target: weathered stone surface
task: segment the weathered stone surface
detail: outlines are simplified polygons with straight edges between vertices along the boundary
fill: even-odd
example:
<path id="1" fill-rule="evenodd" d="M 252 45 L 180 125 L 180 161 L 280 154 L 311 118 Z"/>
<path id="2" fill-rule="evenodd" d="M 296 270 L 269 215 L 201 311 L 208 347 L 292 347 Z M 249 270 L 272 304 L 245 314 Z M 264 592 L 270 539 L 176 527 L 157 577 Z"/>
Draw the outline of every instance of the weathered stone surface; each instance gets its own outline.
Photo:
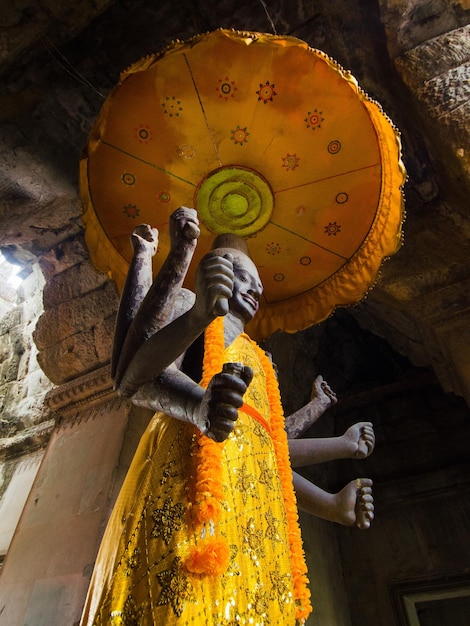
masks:
<path id="1" fill-rule="evenodd" d="M 94 327 L 102 318 L 110 315 L 117 307 L 117 295 L 114 285 L 108 282 L 101 288 L 88 293 L 83 296 L 72 301 L 67 301 L 45 311 L 39 320 L 35 331 L 33 335 L 35 343 L 40 351 L 66 338 L 73 336 L 77 333 Z"/>
<path id="2" fill-rule="evenodd" d="M 108 280 L 107 275 L 97 271 L 88 260 L 85 261 L 52 276 L 46 284 L 44 288 L 43 297 L 44 307 L 48 309 L 67 301 L 79 297 L 104 285 Z M 66 255 L 69 260 L 71 255 Z"/>
<path id="3" fill-rule="evenodd" d="M 470 192 L 470 125 L 468 121 L 470 113 L 470 26 L 466 26 L 421 44 L 396 59 L 396 65 L 404 81 L 411 89 L 417 104 L 416 108 L 421 118 L 421 125 L 428 130 L 428 139 L 440 178 L 458 202 L 462 211 L 468 213 L 468 204 L 467 199 Z"/>
<path id="4" fill-rule="evenodd" d="M 31 6 L 19 1 L 9 2 L 4 5 L 0 21 L 0 61 L 4 63 L 10 60 L 36 42 L 41 37 L 47 36 L 52 24 L 57 28 L 66 32 L 70 36 L 84 26 L 110 3 L 105 0 L 94 2 L 88 1 L 75 5 L 65 1 L 55 0 L 48 0 L 37 4 L 33 2 Z"/>
<path id="5" fill-rule="evenodd" d="M 467 25 L 424 42 L 396 58 L 395 62 L 405 83 L 413 90 L 419 89 L 432 78 L 439 76 L 468 63 L 470 56 L 470 26 Z M 456 81 L 452 84 L 453 89 L 465 89 L 465 84 L 461 84 L 458 76 Z M 448 93 L 442 92 L 441 97 L 448 97 Z"/>
<path id="6" fill-rule="evenodd" d="M 99 321 L 94 328 L 94 343 L 97 355 L 101 363 L 106 363 L 110 360 L 110 356 L 112 352 L 112 348 L 116 315 L 113 312 L 113 314 Z"/>
<path id="7" fill-rule="evenodd" d="M 51 385 L 37 363 L 35 349 L 32 343 L 31 335 L 38 317 L 42 310 L 42 303 L 41 299 L 43 282 L 42 276 L 36 264 L 31 273 L 20 288 L 15 292 L 16 300 L 0 319 L 0 436 L 11 436 L 21 430 L 48 418 L 48 411 L 44 409 L 43 400 Z"/>
<path id="8" fill-rule="evenodd" d="M 89 328 L 88 330 L 80 331 L 70 335 L 58 342 L 41 350 L 38 354 L 38 363 L 49 379 L 56 384 L 61 384 L 104 365 L 109 361 L 112 344 L 112 335 L 109 336 L 109 342 L 107 352 L 101 345 L 101 352 L 107 354 L 99 356 L 95 342 L 95 328 Z"/>
<path id="9" fill-rule="evenodd" d="M 424 42 L 455 29 L 468 23 L 468 13 L 470 6 L 467 0 L 379 0 L 382 21 L 384 25 L 390 54 L 392 58 Z"/>
<path id="10" fill-rule="evenodd" d="M 81 231 L 78 237 L 71 237 L 56 247 L 45 253 L 40 256 L 39 264 L 46 280 L 58 274 L 71 267 L 88 259 L 88 253 Z"/>

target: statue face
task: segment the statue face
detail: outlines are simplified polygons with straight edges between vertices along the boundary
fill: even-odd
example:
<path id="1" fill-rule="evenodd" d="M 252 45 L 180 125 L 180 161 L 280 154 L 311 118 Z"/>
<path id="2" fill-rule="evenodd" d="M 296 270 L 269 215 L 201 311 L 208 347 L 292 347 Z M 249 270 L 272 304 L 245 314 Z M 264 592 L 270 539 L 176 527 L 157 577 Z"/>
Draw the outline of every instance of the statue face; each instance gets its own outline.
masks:
<path id="1" fill-rule="evenodd" d="M 233 293 L 229 302 L 230 310 L 234 313 L 243 318 L 245 323 L 249 322 L 257 312 L 259 307 L 259 300 L 263 291 L 263 287 L 256 267 L 249 257 L 236 251 L 234 255 L 233 267 L 234 277 Z"/>

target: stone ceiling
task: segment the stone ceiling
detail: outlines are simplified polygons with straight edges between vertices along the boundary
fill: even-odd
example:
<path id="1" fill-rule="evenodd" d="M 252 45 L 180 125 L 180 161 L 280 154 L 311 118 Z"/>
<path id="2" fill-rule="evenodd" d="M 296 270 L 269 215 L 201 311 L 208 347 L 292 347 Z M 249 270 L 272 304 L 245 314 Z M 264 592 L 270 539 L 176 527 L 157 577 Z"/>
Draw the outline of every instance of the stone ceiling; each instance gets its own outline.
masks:
<path id="1" fill-rule="evenodd" d="M 384 265 L 376 287 L 365 301 L 350 311 L 362 325 L 382 337 L 418 365 L 433 366 L 444 387 L 470 399 L 470 369 L 466 356 L 470 329 L 469 300 L 470 240 L 469 236 L 470 150 L 470 2 L 466 0 L 271 0 L 235 0 L 129 1 L 83 0 L 71 3 L 63 0 L 11 0 L 3 6 L 0 17 L 0 247 L 9 255 L 31 263 L 59 240 L 78 235 L 82 229 L 77 198 L 78 158 L 103 100 L 118 79 L 120 71 L 147 54 L 159 50 L 172 41 L 220 27 L 274 32 L 296 36 L 325 51 L 354 74 L 365 91 L 380 103 L 402 133 L 403 155 L 409 178 L 405 188 L 407 215 L 403 249 Z M 71 199 L 65 211 L 63 199 Z"/>

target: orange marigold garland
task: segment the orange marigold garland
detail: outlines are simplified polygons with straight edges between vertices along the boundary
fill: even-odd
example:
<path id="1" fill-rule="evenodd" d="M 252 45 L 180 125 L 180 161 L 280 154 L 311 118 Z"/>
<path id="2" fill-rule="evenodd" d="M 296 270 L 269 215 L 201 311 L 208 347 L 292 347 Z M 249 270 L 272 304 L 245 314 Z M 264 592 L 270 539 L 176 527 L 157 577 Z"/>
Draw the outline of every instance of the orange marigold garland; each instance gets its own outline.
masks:
<path id="1" fill-rule="evenodd" d="M 214 526 L 220 518 L 223 495 L 222 474 L 222 458 L 223 444 L 215 442 L 201 433 L 197 437 L 197 450 L 195 454 L 196 479 L 193 502 L 191 509 L 193 523 L 197 526 L 210 527 L 212 534 L 203 538 L 186 560 L 185 565 L 188 570 L 198 574 L 220 575 L 227 569 L 229 561 L 229 550 L 225 538 L 215 536 Z M 307 570 L 303 548 L 289 456 L 287 436 L 284 426 L 284 417 L 278 384 L 271 361 L 263 350 L 253 341 L 245 335 L 255 349 L 266 376 L 268 398 L 270 406 L 270 418 L 271 434 L 279 472 L 285 506 L 288 528 L 288 538 L 291 556 L 294 592 L 296 604 L 296 617 L 302 624 L 312 610 L 308 585 Z M 202 385 L 205 389 L 213 376 L 222 371 L 224 349 L 224 318 L 218 316 L 206 330 Z"/>
<path id="2" fill-rule="evenodd" d="M 270 415 L 271 435 L 275 451 L 286 511 L 288 530 L 288 536 L 291 558 L 295 601 L 296 599 L 296 619 L 305 620 L 312 611 L 305 559 L 298 517 L 296 498 L 293 484 L 289 453 L 287 436 L 284 426 L 284 417 L 278 383 L 270 360 L 264 351 L 254 342 L 250 340 L 256 351 L 266 375 L 268 400 L 270 405 Z"/>
<path id="3" fill-rule="evenodd" d="M 196 530 L 201 530 L 201 537 L 185 561 L 185 567 L 190 572 L 203 575 L 220 575 L 225 572 L 229 564 L 229 548 L 226 539 L 215 535 L 216 524 L 220 518 L 223 495 L 223 486 L 221 480 L 223 465 L 222 457 L 223 443 L 218 443 L 199 432 L 196 443 L 196 450 L 194 454 L 195 470 L 196 474 L 194 484 L 194 489 L 190 509 L 191 521 Z M 218 316 L 206 330 L 205 335 L 205 348 L 204 353 L 202 386 L 206 388 L 214 375 L 222 371 L 224 348 L 224 333 L 223 318 Z"/>

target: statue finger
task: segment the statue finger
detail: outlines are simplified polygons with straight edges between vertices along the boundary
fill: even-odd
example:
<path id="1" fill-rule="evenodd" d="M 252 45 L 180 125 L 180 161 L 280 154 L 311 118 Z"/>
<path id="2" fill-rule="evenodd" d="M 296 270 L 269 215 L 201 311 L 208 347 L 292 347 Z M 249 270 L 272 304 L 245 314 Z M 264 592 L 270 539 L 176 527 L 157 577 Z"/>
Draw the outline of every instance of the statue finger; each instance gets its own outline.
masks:
<path id="1" fill-rule="evenodd" d="M 218 411 L 220 405 L 223 407 L 235 407 L 235 411 L 243 405 L 243 391 L 236 390 L 225 388 L 214 388 L 209 405 L 211 411 L 216 406 Z"/>
<path id="2" fill-rule="evenodd" d="M 207 431 L 206 436 L 215 441 L 219 443 L 223 442 L 228 438 L 234 427 L 234 423 L 232 421 L 228 427 L 221 427 L 218 425 L 212 428 L 212 427 Z"/>
<path id="3" fill-rule="evenodd" d="M 243 368 L 240 374 L 241 377 L 247 388 L 249 386 L 253 378 L 253 371 L 251 367 L 247 366 L 243 366 Z"/>

